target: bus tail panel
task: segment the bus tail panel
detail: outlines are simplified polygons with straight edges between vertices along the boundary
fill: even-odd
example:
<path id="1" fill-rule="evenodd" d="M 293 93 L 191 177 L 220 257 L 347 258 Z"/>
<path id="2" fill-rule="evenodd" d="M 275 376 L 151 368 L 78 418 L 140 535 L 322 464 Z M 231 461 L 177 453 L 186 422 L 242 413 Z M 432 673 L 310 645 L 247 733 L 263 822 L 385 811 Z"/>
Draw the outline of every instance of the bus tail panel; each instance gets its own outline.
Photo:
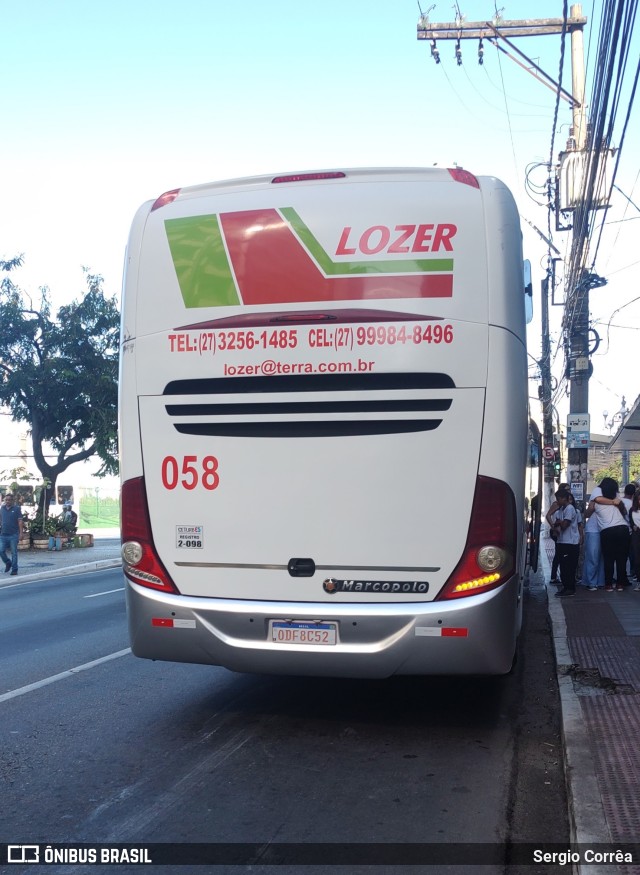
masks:
<path id="1" fill-rule="evenodd" d="M 345 401 L 345 393 L 295 394 L 252 394 L 179 398 L 140 398 L 140 414 L 146 487 L 153 534 L 158 553 L 181 593 L 194 596 L 298 601 L 409 600 L 417 596 L 432 601 L 445 583 L 462 554 L 471 512 L 482 431 L 484 390 L 446 390 L 373 392 Z M 339 586 L 327 593 L 325 579 L 411 583 L 410 589 Z M 308 559 L 316 570 L 311 576 L 300 575 L 291 562 Z M 296 404 L 300 412 L 281 412 Z"/>

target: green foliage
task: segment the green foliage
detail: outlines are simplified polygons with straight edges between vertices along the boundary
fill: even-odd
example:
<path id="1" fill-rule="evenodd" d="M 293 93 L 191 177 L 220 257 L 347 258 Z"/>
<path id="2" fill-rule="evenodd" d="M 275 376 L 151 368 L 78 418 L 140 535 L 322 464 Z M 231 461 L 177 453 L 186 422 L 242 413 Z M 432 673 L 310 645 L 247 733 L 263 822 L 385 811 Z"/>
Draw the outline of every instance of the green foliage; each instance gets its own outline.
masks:
<path id="1" fill-rule="evenodd" d="M 21 489 L 30 481 L 37 479 L 23 467 L 15 467 L 15 468 L 0 470 L 0 482 L 3 488 L 17 495 Z"/>
<path id="2" fill-rule="evenodd" d="M 19 255 L 7 260 L 0 259 L 0 271 L 8 272 L 22 265 L 23 261 L 23 255 Z"/>
<path id="3" fill-rule="evenodd" d="M 39 537 L 53 535 L 58 531 L 64 530 L 61 516 L 43 516 L 43 510 L 39 508 L 30 522 L 29 527 L 31 535 Z"/>
<path id="4" fill-rule="evenodd" d="M 10 409 L 14 421 L 26 422 L 30 428 L 35 462 L 44 480 L 55 490 L 56 479 L 72 464 L 96 456 L 103 462 L 99 474 L 117 473 L 117 386 L 119 313 L 115 298 L 104 297 L 101 276 L 85 271 L 87 289 L 81 297 L 53 314 L 47 287 L 40 288 L 38 303 L 14 283 L 8 272 L 21 264 L 21 257 L 9 261 L 0 261 L 0 268 L 5 274 L 0 283 L 0 401 Z M 51 446 L 56 456 L 53 463 L 45 456 Z"/>
<path id="5" fill-rule="evenodd" d="M 622 482 L 622 460 L 620 457 L 606 467 L 594 472 L 594 479 L 597 485 L 606 477 L 610 477 L 616 480 L 619 484 L 622 490 L 626 484 Z M 630 482 L 640 480 L 640 453 L 630 454 L 629 463 L 629 478 Z"/>

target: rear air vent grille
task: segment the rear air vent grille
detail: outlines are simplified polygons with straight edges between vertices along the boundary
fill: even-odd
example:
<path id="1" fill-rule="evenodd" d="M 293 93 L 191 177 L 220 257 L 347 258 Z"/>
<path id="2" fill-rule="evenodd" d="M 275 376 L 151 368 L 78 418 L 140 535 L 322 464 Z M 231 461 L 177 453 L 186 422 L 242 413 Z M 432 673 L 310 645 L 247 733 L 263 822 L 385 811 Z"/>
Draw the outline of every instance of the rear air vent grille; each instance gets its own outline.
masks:
<path id="1" fill-rule="evenodd" d="M 256 438 L 261 437 L 325 437 L 407 433 L 432 430 L 440 426 L 441 420 L 421 420 L 415 421 L 399 420 L 393 421 L 389 420 L 375 421 L 339 421 L 333 422 L 297 421 L 237 423 L 232 424 L 218 423 L 202 423 L 174 424 L 177 431 L 184 434 L 213 436 L 246 437 Z"/>
<path id="2" fill-rule="evenodd" d="M 323 437 L 396 434 L 430 431 L 441 425 L 442 415 L 451 407 L 453 382 L 446 374 L 407 374 L 327 375 L 290 375 L 270 377 L 249 377 L 174 381 L 166 387 L 164 395 L 181 398 L 165 405 L 177 431 L 184 434 L 256 438 L 291 437 Z M 309 392 L 323 393 L 323 399 L 309 400 Z M 264 394 L 280 393 L 282 398 L 265 400 Z"/>
<path id="3" fill-rule="evenodd" d="M 381 400 L 377 401 L 363 400 L 352 401 L 292 402 L 253 402 L 225 403 L 173 404 L 167 405 L 166 409 L 170 416 L 204 416 L 245 415 L 287 414 L 308 413 L 341 413 L 431 411 L 443 411 L 450 407 L 450 400 Z"/>
<path id="4" fill-rule="evenodd" d="M 453 389 L 456 385 L 448 375 L 440 373 L 408 373 L 350 374 L 311 374 L 197 379 L 172 381 L 165 388 L 163 395 L 220 394 L 259 393 L 270 392 L 307 392 L 358 391 L 394 389 Z"/>

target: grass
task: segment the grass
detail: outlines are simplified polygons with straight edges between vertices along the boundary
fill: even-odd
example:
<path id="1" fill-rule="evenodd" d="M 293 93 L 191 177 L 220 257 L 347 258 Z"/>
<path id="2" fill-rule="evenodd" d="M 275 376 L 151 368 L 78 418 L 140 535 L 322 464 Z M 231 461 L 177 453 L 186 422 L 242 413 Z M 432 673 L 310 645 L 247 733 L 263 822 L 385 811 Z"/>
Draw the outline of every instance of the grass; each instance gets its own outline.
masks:
<path id="1" fill-rule="evenodd" d="M 102 499 L 89 496 L 80 499 L 79 510 L 79 526 L 82 528 L 97 529 L 104 528 L 118 528 L 120 524 L 120 510 L 118 501 L 110 498 Z"/>

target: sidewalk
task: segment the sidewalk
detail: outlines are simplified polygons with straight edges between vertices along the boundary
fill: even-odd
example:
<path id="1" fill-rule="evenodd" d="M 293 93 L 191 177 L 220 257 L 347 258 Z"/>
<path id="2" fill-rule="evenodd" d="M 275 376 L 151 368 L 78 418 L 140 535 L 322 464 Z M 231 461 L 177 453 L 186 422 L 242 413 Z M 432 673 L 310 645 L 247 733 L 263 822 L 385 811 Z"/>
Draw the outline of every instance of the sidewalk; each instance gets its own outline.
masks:
<path id="1" fill-rule="evenodd" d="M 556 588 L 547 584 L 549 609 L 552 625 L 562 708 L 565 766 L 570 811 L 571 841 L 578 844 L 631 844 L 640 841 L 640 593 L 629 590 L 622 593 L 591 592 L 579 586 L 575 599 L 555 599 Z M 32 550 L 19 552 L 19 576 L 0 575 L 0 587 L 45 578 L 120 566 L 120 543 L 118 530 L 103 530 L 94 540 L 94 547 L 68 549 L 58 552 Z M 554 541 L 543 539 L 537 576 L 549 580 Z M 590 875 L 614 875 L 616 867 L 591 865 L 584 869 Z M 622 871 L 640 875 L 640 866 L 627 866 Z"/>
<path id="2" fill-rule="evenodd" d="M 18 575 L 14 577 L 0 572 L 0 586 L 13 585 L 34 580 L 58 576 L 63 572 L 67 575 L 106 568 L 112 568 L 121 566 L 119 530 L 105 529 L 94 535 L 94 546 L 83 548 L 66 548 L 60 551 L 37 550 L 33 549 L 18 551 Z"/>
<path id="3" fill-rule="evenodd" d="M 570 809 L 571 841 L 578 843 L 611 843 L 615 845 L 639 842 L 640 834 L 640 593 L 629 588 L 621 593 L 592 592 L 578 585 L 575 599 L 555 599 L 556 587 L 547 584 L 550 617 L 552 622 L 562 709 L 566 777 Z M 551 538 L 541 541 L 541 570 L 547 582 L 550 578 L 550 568 L 555 546 Z M 617 868 L 593 865 L 584 869 L 592 875 L 600 871 L 612 874 Z M 640 874 L 640 866 L 626 866 L 621 871 Z"/>

